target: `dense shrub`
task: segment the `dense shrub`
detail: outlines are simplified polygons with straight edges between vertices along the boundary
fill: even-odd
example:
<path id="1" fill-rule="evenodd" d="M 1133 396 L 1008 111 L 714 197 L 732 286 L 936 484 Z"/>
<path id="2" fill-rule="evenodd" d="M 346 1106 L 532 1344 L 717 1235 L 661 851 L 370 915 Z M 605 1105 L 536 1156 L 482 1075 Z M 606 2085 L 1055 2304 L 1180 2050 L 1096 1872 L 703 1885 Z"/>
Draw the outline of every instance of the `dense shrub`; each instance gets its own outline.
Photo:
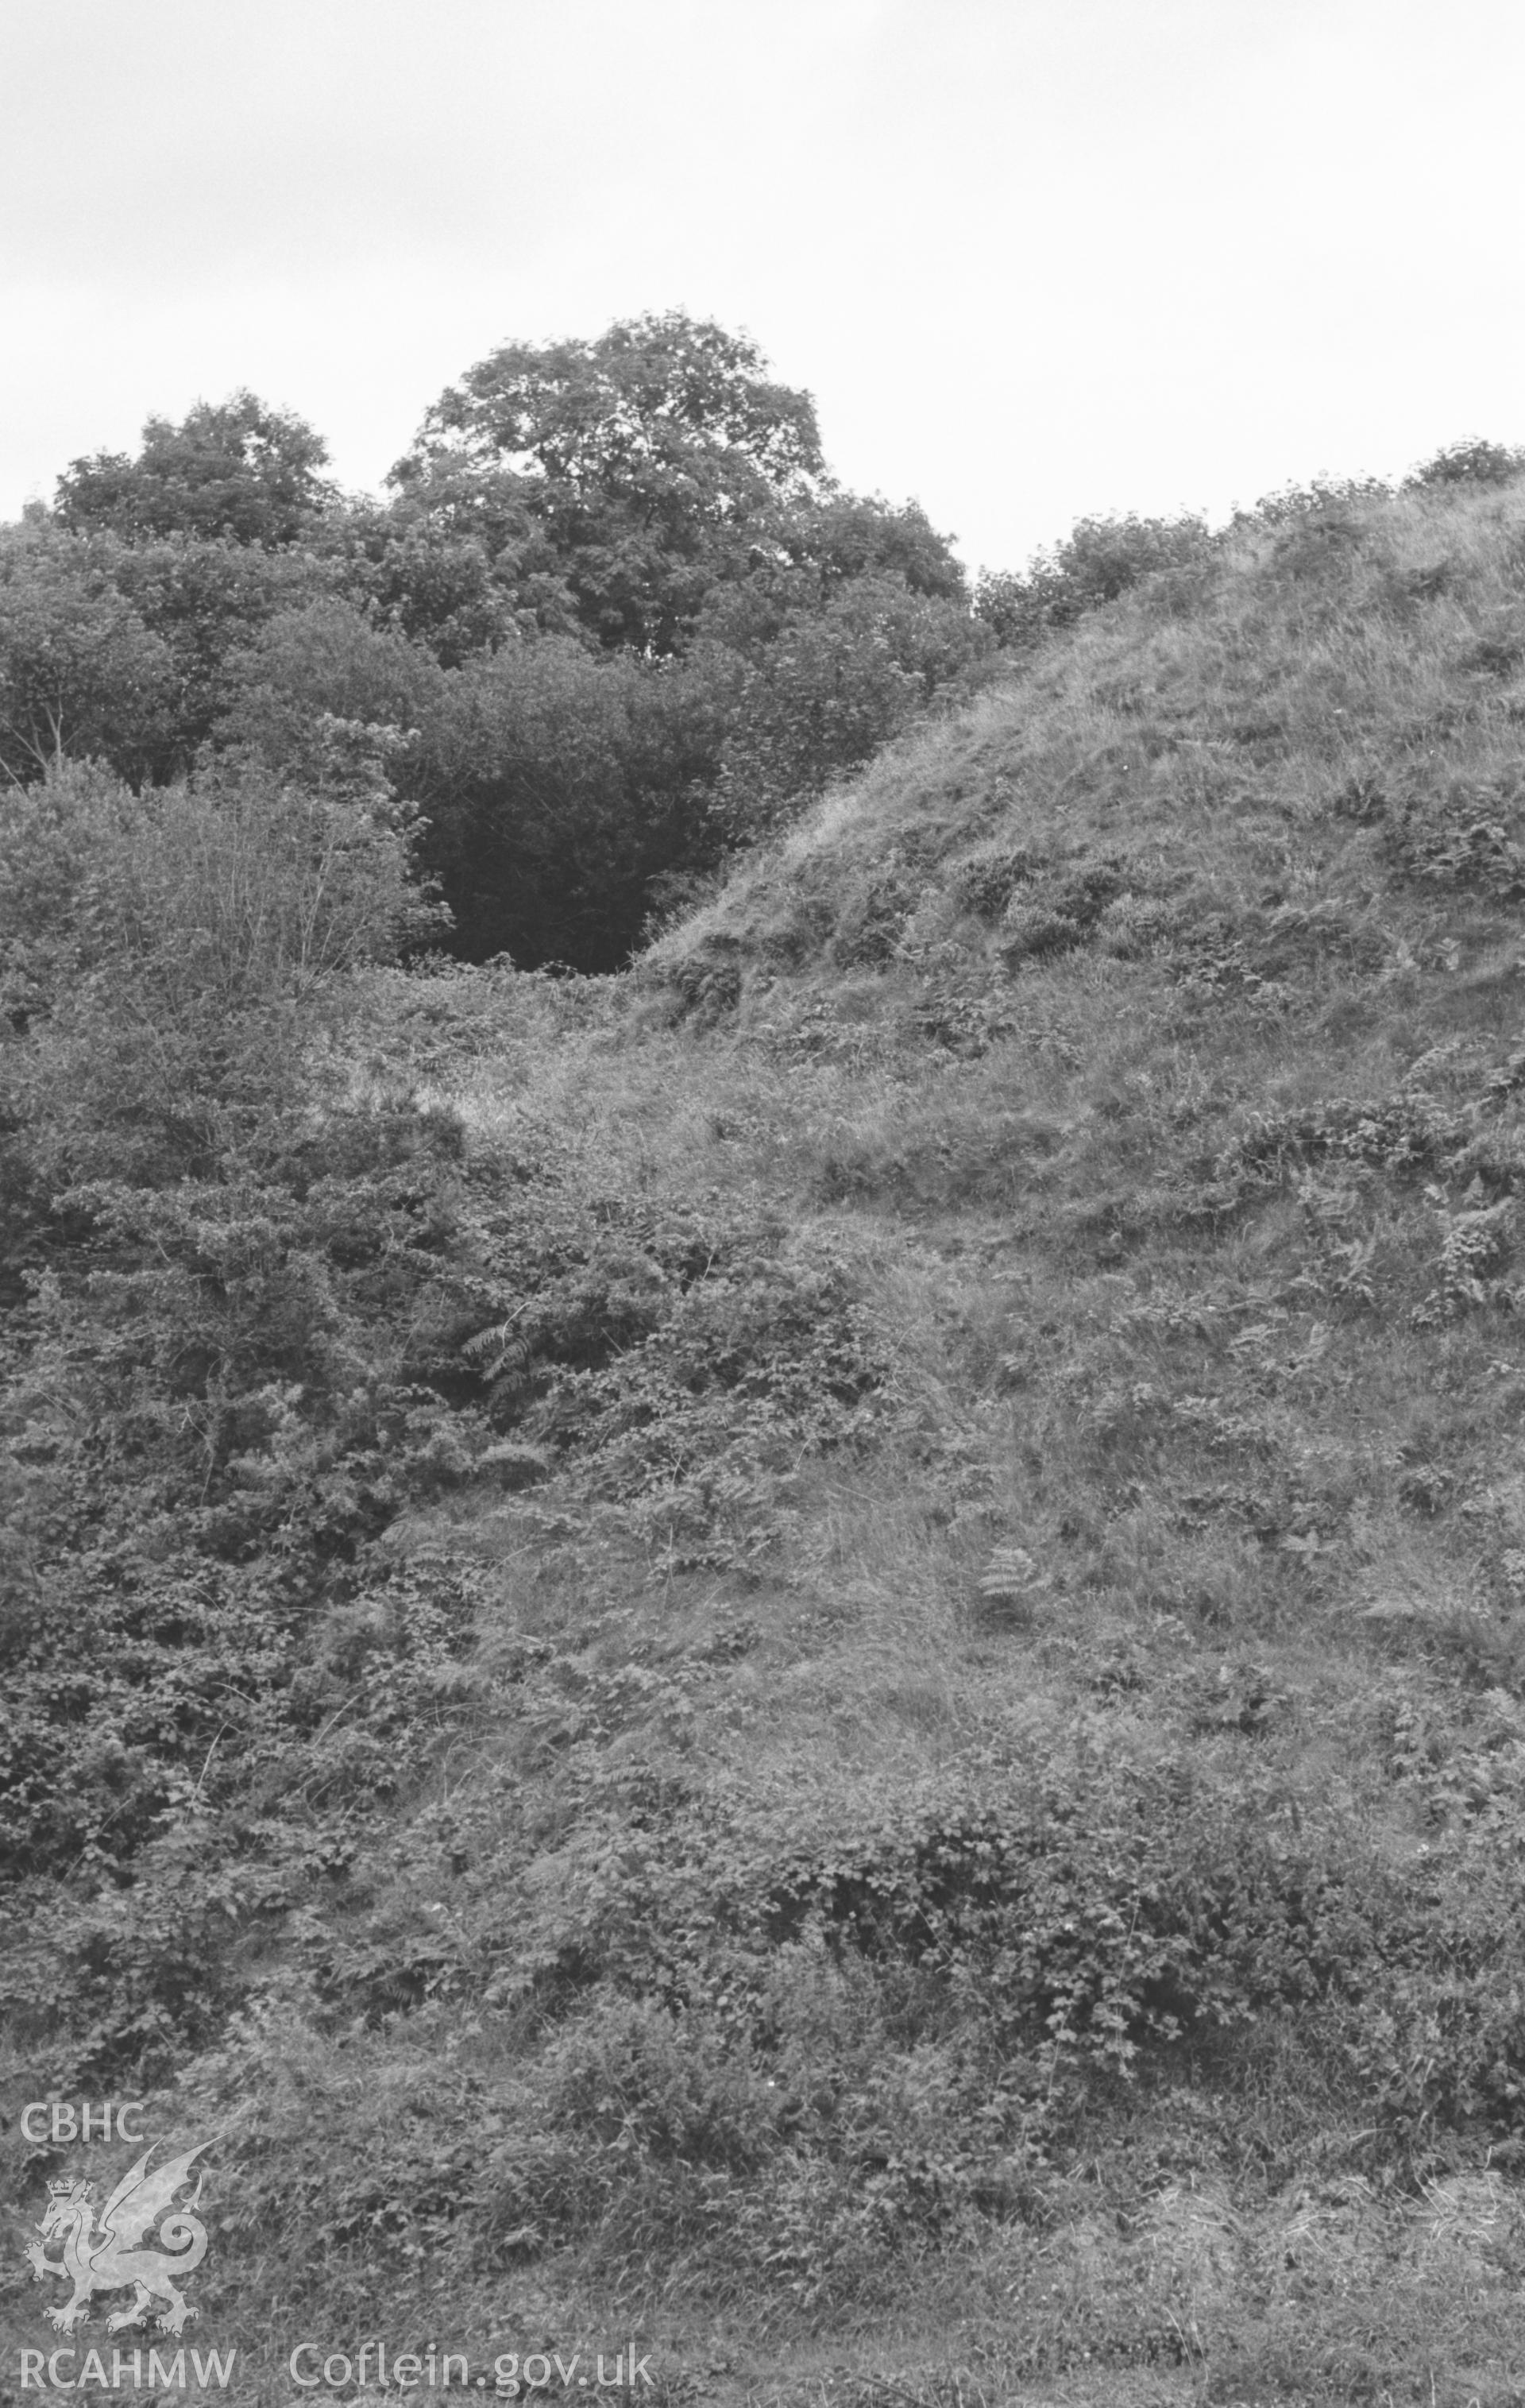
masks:
<path id="1" fill-rule="evenodd" d="M 0 803 L 0 987 L 12 1028 L 0 1063 L 9 1184 L 5 1236 L 11 1302 L 0 1348 L 0 1421 L 17 1473 L 7 1509 L 23 1570 L 10 1617 L 4 1825 L 9 1846 L 76 1856 L 100 1810 L 128 1854 L 166 1804 L 188 1751 L 207 1745 L 208 1690 L 266 1691 L 279 1641 L 260 1636 L 264 1580 L 221 1570 L 272 1550 L 276 1593 L 308 1594 L 324 1563 L 386 1520 L 427 1448 L 431 1318 L 419 1300 L 438 1283 L 456 1223 L 454 1121 L 404 1100 L 389 1111 L 348 1103 L 322 1059 L 343 1028 L 353 968 L 392 955 L 433 918 L 408 874 L 411 828 L 392 799 L 369 734 L 329 724 L 322 783 L 306 790 L 235 761 L 192 784 L 135 796 L 103 770 L 70 764 Z"/>
<path id="2" fill-rule="evenodd" d="M 42 523 L 0 530 L 0 768 L 12 783 L 31 782 L 70 758 L 92 754 L 110 762 L 124 778 L 139 781 L 175 752 L 177 669 L 171 647 L 115 580 L 116 547 L 104 540 L 89 543 L 66 538 Z"/>
<path id="3" fill-rule="evenodd" d="M 1465 486 L 1499 486 L 1510 483 L 1525 472 L 1525 448 L 1499 444 L 1473 437 L 1444 446 L 1413 471 L 1404 481 L 1405 489 Z"/>
<path id="4" fill-rule="evenodd" d="M 1113 600 L 1145 578 L 1163 571 L 1198 569 L 1211 558 L 1212 543 L 1204 520 L 1193 515 L 1156 520 L 1129 514 L 1077 521 L 1063 543 L 1035 555 L 1025 572 L 988 572 L 976 587 L 974 609 L 1004 650 L 1017 649 L 1034 642 L 1044 632 L 1071 625 L 1085 613 Z"/>
<path id="5" fill-rule="evenodd" d="M 768 641 L 730 661 L 715 648 L 696 647 L 694 669 L 706 667 L 733 692 L 712 810 L 716 824 L 730 843 L 754 842 L 795 818 L 836 778 L 857 767 L 934 706 L 971 691 L 991 648 L 991 636 L 959 598 L 919 594 L 902 578 L 879 572 L 842 584 L 821 609 L 790 610 Z"/>

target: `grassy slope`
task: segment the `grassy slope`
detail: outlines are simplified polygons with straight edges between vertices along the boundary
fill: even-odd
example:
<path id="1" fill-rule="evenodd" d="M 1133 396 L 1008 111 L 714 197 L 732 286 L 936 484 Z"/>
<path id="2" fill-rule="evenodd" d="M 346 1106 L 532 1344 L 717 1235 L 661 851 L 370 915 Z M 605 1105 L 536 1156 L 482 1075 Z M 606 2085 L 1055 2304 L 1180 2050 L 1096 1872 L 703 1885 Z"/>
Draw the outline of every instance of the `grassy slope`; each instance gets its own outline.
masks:
<path id="1" fill-rule="evenodd" d="M 1375 2397 L 1497 2401 L 1525 2397 L 1515 2155 L 1525 2136 L 1518 1834 L 1525 1789 L 1525 1356 L 1510 1254 L 1521 1155 L 1525 490 L 1318 511 L 1100 614 L 964 719 L 901 747 L 660 945 L 633 979 L 560 998 L 539 982 L 455 981 L 425 1065 L 463 1112 L 477 1182 L 592 1205 L 629 1235 L 633 1283 L 691 1226 L 712 1254 L 669 1283 L 694 1345 L 749 1365 L 720 1399 L 643 1339 L 603 1350 L 589 1377 L 624 1380 L 610 1441 L 578 1444 L 577 1418 L 523 1423 L 525 1489 L 476 1484 L 388 1533 L 394 1558 L 473 1567 L 481 1637 L 460 1698 L 420 1707 L 412 1791 L 325 1909 L 351 1953 L 350 2011 L 336 2018 L 275 1952 L 259 2013 L 183 2078 L 187 2128 L 226 2115 L 245 2154 L 220 2334 L 254 2290 L 247 2341 L 445 2330 L 485 2350 L 643 2334 L 673 2398 L 873 2398 L 872 2372 L 918 2399 Z M 807 1350 L 812 1312 L 835 1334 L 810 1364 L 831 1409 L 791 1396 L 778 1349 Z M 1005 1920 L 971 1864 L 985 1843 L 1029 1885 Z M 363 1616 L 334 1639 L 363 1681 Z"/>

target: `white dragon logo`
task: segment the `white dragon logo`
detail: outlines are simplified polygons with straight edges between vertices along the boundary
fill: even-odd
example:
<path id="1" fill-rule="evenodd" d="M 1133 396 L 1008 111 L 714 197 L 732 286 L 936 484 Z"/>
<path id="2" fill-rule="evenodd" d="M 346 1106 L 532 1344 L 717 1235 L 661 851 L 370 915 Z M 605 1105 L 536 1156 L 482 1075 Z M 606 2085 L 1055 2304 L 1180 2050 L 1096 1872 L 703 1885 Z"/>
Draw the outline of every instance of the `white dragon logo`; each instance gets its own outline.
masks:
<path id="1" fill-rule="evenodd" d="M 67 2334 L 87 2319 L 92 2293 L 135 2286 L 134 2303 L 106 2319 L 108 2332 L 130 2327 L 145 2319 L 157 2300 L 168 2302 L 168 2312 L 156 2319 L 160 2329 L 177 2335 L 197 2312 L 187 2304 L 175 2281 L 199 2265 L 208 2246 L 206 2227 L 192 2212 L 201 2195 L 201 2176 L 191 2200 L 172 2215 L 164 2214 L 205 2143 L 148 2173 L 151 2146 L 119 2182 L 95 2220 L 92 2182 L 62 2180 L 49 2184 L 49 2204 L 38 2229 L 43 2239 L 25 2249 L 36 2281 L 53 2273 L 73 2281 L 73 2296 L 62 2306 L 44 2311 L 57 2331 Z M 163 2215 L 158 2237 L 170 2250 L 137 2245 Z M 44 2244 L 56 2234 L 62 2236 L 61 2258 L 50 2259 Z"/>

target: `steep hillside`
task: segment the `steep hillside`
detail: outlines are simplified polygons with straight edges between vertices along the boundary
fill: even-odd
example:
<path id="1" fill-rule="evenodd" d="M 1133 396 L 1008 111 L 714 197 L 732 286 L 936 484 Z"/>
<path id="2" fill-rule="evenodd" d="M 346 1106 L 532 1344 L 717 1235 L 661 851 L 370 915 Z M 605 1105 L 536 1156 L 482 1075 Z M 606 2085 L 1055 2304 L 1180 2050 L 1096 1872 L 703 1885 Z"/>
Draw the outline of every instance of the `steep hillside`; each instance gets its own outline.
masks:
<path id="1" fill-rule="evenodd" d="M 648 2350 L 654 2397 L 698 2401 L 1520 2401 L 1525 2250 L 1525 1275 L 1518 1256 L 1525 1123 L 1525 486 L 1290 506 L 1055 638 L 1005 686 L 888 752 L 616 981 L 373 973 L 374 1059 L 351 1065 L 349 1110 L 399 1098 L 446 1126 L 472 1263 L 430 1327 L 433 1478 L 374 1520 L 290 1645 L 293 1707 L 153 1841 L 162 1898 L 196 1899 L 195 1933 L 138 1886 L 36 1924 L 47 1950 L 84 1914 L 98 1988 L 53 2061 L 63 2083 L 146 2076 L 166 2138 L 216 2131 L 221 2248 L 199 2286 L 205 2329 L 240 2337 L 253 2402 L 287 2401 L 293 2345 L 458 2348 L 487 2379 L 503 2353 Z M 29 2199 L 45 2161 L 10 2129 L 6 2195 Z M 7 2097 L 35 2073 L 39 2022 L 21 2029 Z M 38 2315 L 22 2280 L 4 2303 L 28 2344 Z"/>

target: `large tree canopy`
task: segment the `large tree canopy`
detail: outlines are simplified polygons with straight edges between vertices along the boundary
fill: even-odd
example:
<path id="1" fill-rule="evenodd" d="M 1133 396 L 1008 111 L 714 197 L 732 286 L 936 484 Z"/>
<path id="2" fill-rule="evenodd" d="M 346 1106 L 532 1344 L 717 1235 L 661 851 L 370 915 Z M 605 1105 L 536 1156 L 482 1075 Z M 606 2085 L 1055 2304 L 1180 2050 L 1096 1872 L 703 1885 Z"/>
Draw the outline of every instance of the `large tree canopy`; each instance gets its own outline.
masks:
<path id="1" fill-rule="evenodd" d="M 417 445 L 392 473 L 399 494 L 496 539 L 518 512 L 539 523 L 563 573 L 581 630 L 603 646 L 663 653 L 679 649 L 709 591 L 780 544 L 787 516 L 827 487 L 811 397 L 771 380 L 756 345 L 714 324 L 675 312 L 618 322 L 596 339 L 501 347 L 443 394 L 427 416 Z"/>
<path id="2" fill-rule="evenodd" d="M 333 498 L 333 489 L 319 474 L 329 457 L 323 440 L 299 417 L 269 407 L 245 389 L 220 405 L 197 403 L 179 425 L 155 416 L 147 421 L 137 459 L 104 452 L 76 460 L 56 485 L 55 515 L 64 525 L 78 533 L 106 529 L 129 539 L 177 533 L 276 547 L 296 541 Z"/>

